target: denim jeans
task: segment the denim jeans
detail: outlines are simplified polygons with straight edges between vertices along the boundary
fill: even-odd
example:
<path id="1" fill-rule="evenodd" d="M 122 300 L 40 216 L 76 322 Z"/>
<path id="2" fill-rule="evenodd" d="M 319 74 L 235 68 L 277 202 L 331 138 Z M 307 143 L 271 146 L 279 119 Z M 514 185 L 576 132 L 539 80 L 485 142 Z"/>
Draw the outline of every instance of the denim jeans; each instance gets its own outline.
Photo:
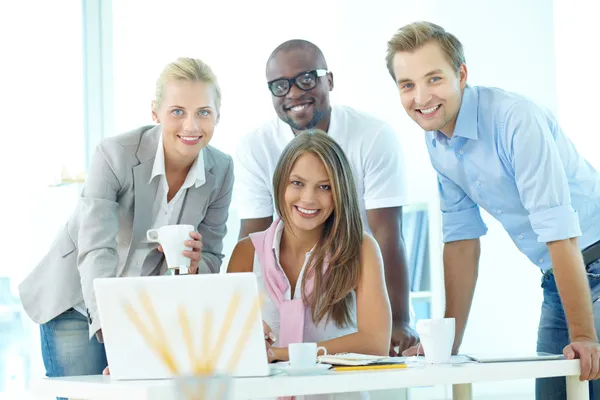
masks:
<path id="1" fill-rule="evenodd" d="M 104 347 L 95 337 L 89 339 L 87 318 L 74 309 L 70 309 L 46 323 L 40 326 L 40 335 L 43 359 L 47 377 L 54 377 L 101 374 L 107 363 Z"/>
<path id="2" fill-rule="evenodd" d="M 562 303 L 558 292 L 554 275 L 547 273 L 542 277 L 543 299 L 542 308 L 538 334 L 537 351 L 558 354 L 562 354 L 564 347 L 570 343 L 568 327 Z M 536 400 L 561 400 L 566 399 L 566 384 L 564 376 L 554 378 L 542 378 L 536 380 Z M 600 332 L 600 276 L 600 260 L 596 260 L 586 268 L 591 291 L 596 332 Z M 590 382 L 590 400 L 600 400 L 600 380 Z"/>

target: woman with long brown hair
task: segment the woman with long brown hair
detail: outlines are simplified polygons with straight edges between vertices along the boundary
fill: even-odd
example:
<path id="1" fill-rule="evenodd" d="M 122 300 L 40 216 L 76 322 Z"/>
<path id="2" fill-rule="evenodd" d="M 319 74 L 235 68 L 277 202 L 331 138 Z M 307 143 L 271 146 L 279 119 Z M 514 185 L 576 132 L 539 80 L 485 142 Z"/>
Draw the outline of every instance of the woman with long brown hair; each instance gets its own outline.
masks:
<path id="1" fill-rule="evenodd" d="M 266 231 L 254 234 L 240 241 L 234 250 L 229 263 L 228 272 L 254 272 L 257 276 L 259 287 L 267 296 L 261 313 L 266 327 L 272 333 L 268 348 L 268 360 L 288 360 L 288 344 L 302 342 L 316 342 L 327 349 L 329 354 L 348 352 L 379 355 L 387 355 L 389 351 L 391 324 L 391 313 L 385 282 L 382 258 L 376 241 L 363 230 L 356 190 L 351 168 L 345 154 L 337 143 L 321 130 L 301 133 L 289 143 L 278 162 L 273 178 L 276 211 L 279 216 Z"/>

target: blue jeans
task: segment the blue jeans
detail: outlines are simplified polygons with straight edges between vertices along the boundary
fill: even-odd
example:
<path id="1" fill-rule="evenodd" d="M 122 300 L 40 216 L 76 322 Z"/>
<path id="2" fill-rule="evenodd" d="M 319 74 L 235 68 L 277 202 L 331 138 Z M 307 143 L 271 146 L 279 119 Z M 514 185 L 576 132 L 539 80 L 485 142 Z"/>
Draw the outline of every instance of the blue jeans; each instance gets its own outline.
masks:
<path id="1" fill-rule="evenodd" d="M 57 377 L 83 375 L 94 375 L 101 374 L 107 363 L 104 347 L 95 337 L 89 339 L 87 318 L 72 308 L 39 327 L 43 359 L 47 377 Z"/>
<path id="2" fill-rule="evenodd" d="M 554 275 L 547 273 L 542 277 L 543 299 L 542 308 L 538 334 L 537 351 L 558 354 L 562 354 L 564 347 L 570 343 L 568 327 L 562 303 L 558 292 Z M 566 399 L 566 384 L 564 376 L 554 378 L 542 378 L 536 380 L 536 400 L 561 400 Z M 586 268 L 591 291 L 596 332 L 600 332 L 600 276 L 600 260 L 596 260 Z M 600 400 L 600 380 L 590 381 L 590 400 Z"/>

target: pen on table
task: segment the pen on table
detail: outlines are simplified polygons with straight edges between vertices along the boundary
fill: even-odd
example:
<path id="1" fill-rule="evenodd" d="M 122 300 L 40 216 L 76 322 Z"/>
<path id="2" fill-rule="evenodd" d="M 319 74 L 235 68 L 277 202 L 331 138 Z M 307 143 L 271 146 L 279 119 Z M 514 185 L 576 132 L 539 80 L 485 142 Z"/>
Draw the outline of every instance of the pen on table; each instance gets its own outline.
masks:
<path id="1" fill-rule="evenodd" d="M 396 369 L 407 368 L 407 365 L 398 363 L 399 364 L 377 365 L 352 366 L 336 367 L 332 369 L 335 371 L 350 371 L 373 370 Z"/>

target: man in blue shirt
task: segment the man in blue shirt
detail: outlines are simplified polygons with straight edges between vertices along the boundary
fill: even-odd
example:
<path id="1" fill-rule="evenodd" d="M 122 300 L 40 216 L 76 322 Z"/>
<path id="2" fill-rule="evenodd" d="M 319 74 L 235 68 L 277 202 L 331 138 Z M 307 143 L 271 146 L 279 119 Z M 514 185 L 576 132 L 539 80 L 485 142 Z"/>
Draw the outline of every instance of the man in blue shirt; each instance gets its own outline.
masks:
<path id="1" fill-rule="evenodd" d="M 468 86 L 463 48 L 457 38 L 439 26 L 426 22 L 418 22 L 402 27 L 388 43 L 387 66 L 398 87 L 402 104 L 409 116 L 424 130 L 431 162 L 437 172 L 443 225 L 446 316 L 456 318 L 456 337 L 453 350 L 457 352 L 461 343 L 475 288 L 480 250 L 479 238 L 488 231 L 480 216 L 479 206 L 499 220 L 517 246 L 543 273 L 542 283 L 544 295 L 538 338 L 537 351 L 565 354 L 567 358 L 581 359 L 581 380 L 594 380 L 600 377 L 600 350 L 597 334 L 600 326 L 600 265 L 600 224 L 600 175 L 578 153 L 550 112 L 521 96 L 494 88 Z M 565 398 L 565 378 L 547 378 L 536 381 L 536 398 L 545 400 Z M 596 399 L 600 399 L 600 380 L 589 385 Z"/>

